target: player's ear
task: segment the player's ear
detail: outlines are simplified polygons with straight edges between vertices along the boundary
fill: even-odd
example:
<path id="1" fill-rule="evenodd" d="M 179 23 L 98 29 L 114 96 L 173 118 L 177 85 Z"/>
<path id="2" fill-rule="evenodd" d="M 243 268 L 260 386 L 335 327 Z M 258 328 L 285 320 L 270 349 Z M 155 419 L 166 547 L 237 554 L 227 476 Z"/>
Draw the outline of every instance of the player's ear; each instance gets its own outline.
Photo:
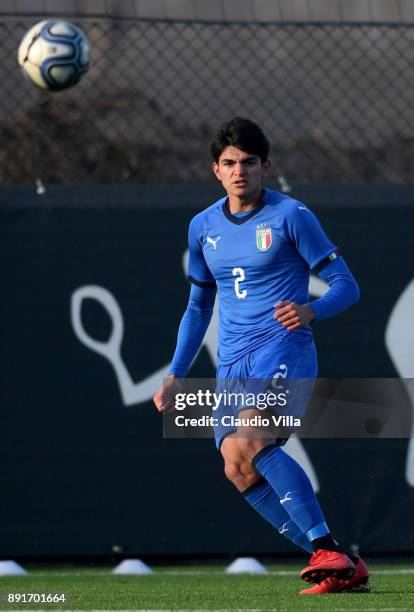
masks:
<path id="1" fill-rule="evenodd" d="M 219 166 L 216 161 L 213 161 L 212 166 L 213 173 L 214 173 L 216 177 L 219 181 L 223 180 L 221 178 L 220 169 L 219 171 Z"/>
<path id="2" fill-rule="evenodd" d="M 268 171 L 269 171 L 271 166 L 271 162 L 270 160 L 266 160 L 263 164 L 262 169 L 262 174 L 263 176 L 267 175 Z"/>

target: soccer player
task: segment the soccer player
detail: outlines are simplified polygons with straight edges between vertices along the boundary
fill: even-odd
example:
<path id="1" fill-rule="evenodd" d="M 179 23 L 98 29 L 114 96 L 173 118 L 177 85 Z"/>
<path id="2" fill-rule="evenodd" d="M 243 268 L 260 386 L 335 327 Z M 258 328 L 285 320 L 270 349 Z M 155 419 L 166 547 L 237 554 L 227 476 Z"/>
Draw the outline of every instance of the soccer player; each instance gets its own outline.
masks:
<path id="1" fill-rule="evenodd" d="M 172 409 L 175 396 L 201 344 L 211 318 L 217 290 L 219 299 L 218 381 L 239 380 L 261 381 L 266 385 L 279 375 L 289 379 L 314 379 L 317 374 L 317 359 L 310 322 L 339 314 L 359 299 L 358 286 L 337 248 L 326 235 L 315 215 L 301 202 L 279 192 L 262 187 L 263 179 L 270 167 L 268 140 L 259 126 L 248 119 L 237 117 L 221 126 L 211 146 L 213 172 L 222 184 L 227 195 L 194 217 L 189 228 L 189 255 L 188 278 L 192 285 L 188 305 L 180 324 L 176 349 L 167 381 L 153 398 L 159 412 Z M 316 585 L 300 594 L 328 593 L 349 590 L 367 590 L 368 571 L 362 559 L 345 554 L 331 534 L 309 480 L 302 467 L 281 448 L 286 442 L 286 435 L 271 439 L 258 429 L 257 435 L 240 435 L 241 429 L 219 426 L 215 430 L 216 444 L 224 459 L 225 474 L 251 506 L 287 538 L 312 555 L 308 566 L 300 573 L 303 579 Z M 311 269 L 329 284 L 329 291 L 322 297 L 310 303 L 308 289 Z M 258 408 L 241 408 L 241 416 L 251 418 L 260 413 Z"/>

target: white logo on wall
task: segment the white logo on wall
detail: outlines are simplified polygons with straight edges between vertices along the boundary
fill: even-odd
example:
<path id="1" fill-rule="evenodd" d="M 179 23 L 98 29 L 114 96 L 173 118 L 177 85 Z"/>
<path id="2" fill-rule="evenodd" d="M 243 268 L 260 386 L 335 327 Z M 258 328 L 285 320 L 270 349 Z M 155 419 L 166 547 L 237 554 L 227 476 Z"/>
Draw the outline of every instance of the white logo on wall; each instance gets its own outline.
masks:
<path id="1" fill-rule="evenodd" d="M 392 311 L 385 330 L 385 344 L 395 367 L 399 375 L 403 380 L 405 386 L 412 406 L 414 409 L 414 291 L 414 280 L 412 280 L 399 297 Z M 406 465 L 406 481 L 412 486 L 414 486 L 414 417 L 412 418 L 412 425 L 411 436 L 408 447 Z"/>
<path id="2" fill-rule="evenodd" d="M 144 402 L 152 397 L 161 380 L 167 376 L 169 369 L 168 365 L 160 369 L 142 381 L 134 383 L 121 355 L 121 346 L 124 333 L 124 324 L 121 310 L 114 296 L 105 288 L 93 285 L 86 285 L 76 290 L 71 296 L 71 318 L 74 331 L 79 340 L 86 346 L 107 359 L 113 367 L 119 386 L 124 405 L 128 406 Z M 109 340 L 105 342 L 99 341 L 91 337 L 86 331 L 82 322 L 82 302 L 87 299 L 93 299 L 100 303 L 107 312 L 112 321 L 112 328 Z"/>

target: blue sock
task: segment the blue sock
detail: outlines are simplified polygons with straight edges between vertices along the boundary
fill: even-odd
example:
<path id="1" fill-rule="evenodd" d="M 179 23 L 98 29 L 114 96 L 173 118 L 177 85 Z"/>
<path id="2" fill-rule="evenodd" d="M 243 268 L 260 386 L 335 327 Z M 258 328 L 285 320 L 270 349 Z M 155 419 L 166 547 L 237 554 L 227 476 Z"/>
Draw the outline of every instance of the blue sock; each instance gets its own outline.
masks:
<path id="1" fill-rule="evenodd" d="M 300 465 L 279 447 L 274 444 L 262 449 L 254 458 L 252 463 L 260 474 L 267 480 L 279 498 L 281 504 L 302 533 L 306 535 L 309 541 L 323 536 L 329 533 L 325 520 L 309 479 Z"/>
<path id="2" fill-rule="evenodd" d="M 307 552 L 312 553 L 312 547 L 306 535 L 302 533 L 298 527 L 280 503 L 280 501 L 274 490 L 266 480 L 261 479 L 242 494 L 250 505 L 264 518 L 277 529 L 279 533 Z"/>

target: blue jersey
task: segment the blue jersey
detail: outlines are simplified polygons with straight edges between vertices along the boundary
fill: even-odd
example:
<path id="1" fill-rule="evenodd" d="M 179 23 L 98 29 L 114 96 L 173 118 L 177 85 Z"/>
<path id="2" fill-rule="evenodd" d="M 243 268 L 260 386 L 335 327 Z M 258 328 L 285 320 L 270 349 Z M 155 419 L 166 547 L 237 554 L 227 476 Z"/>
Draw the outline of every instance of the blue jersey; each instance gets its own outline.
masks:
<path id="1" fill-rule="evenodd" d="M 232 363 L 248 352 L 266 343 L 279 335 L 290 333 L 273 316 L 275 311 L 274 304 L 282 300 L 290 300 L 303 305 L 309 301 L 308 291 L 310 271 L 336 251 L 337 247 L 329 240 L 315 215 L 302 203 L 276 191 L 265 189 L 257 207 L 242 217 L 230 213 L 224 197 L 194 217 L 189 227 L 189 259 L 188 276 L 190 281 L 201 286 L 217 286 L 219 302 L 219 320 L 218 361 L 223 365 Z M 292 333 L 312 334 L 312 329 L 308 326 Z"/>

